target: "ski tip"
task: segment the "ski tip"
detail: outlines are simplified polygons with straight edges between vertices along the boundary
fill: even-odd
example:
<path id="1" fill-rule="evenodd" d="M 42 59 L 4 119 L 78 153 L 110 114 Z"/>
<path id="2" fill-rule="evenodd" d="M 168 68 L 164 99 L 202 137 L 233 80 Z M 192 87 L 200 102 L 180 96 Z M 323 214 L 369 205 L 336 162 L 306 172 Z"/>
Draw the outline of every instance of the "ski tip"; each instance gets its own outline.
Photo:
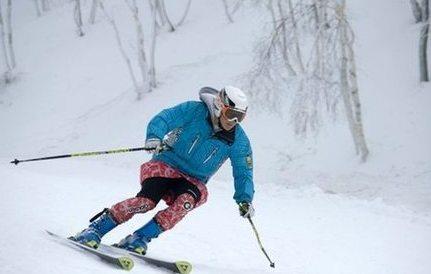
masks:
<path id="1" fill-rule="evenodd" d="M 133 260 L 127 257 L 119 257 L 118 260 L 122 268 L 129 271 L 130 270 L 133 268 L 134 264 Z"/>
<path id="2" fill-rule="evenodd" d="M 180 274 L 189 274 L 192 270 L 192 266 L 189 262 L 183 261 L 178 261 L 174 263 L 176 265 L 178 269 Z"/>

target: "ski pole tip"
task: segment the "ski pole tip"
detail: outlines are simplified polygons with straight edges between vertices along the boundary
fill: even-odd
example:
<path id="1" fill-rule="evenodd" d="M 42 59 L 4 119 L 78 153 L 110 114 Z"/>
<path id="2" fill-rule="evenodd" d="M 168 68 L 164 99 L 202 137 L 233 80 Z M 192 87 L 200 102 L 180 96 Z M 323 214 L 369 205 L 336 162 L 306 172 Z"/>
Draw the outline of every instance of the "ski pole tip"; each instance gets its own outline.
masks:
<path id="1" fill-rule="evenodd" d="M 270 263 L 270 267 L 275 268 L 275 264 L 276 263 L 272 262 Z"/>
<path id="2" fill-rule="evenodd" d="M 9 163 L 11 163 L 17 165 L 20 161 L 17 159 L 14 160 Z"/>

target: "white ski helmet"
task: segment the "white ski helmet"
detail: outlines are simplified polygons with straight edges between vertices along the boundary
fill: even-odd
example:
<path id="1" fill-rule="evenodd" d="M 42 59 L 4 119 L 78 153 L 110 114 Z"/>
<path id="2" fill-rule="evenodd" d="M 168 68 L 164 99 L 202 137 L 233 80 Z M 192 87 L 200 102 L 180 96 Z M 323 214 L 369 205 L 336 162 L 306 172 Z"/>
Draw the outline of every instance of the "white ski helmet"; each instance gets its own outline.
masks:
<path id="1" fill-rule="evenodd" d="M 247 98 L 245 94 L 241 89 L 231 86 L 225 86 L 220 92 L 221 99 L 224 104 L 242 111 L 247 111 L 248 105 L 248 103 Z"/>
<path id="2" fill-rule="evenodd" d="M 248 108 L 248 103 L 247 98 L 245 94 L 241 89 L 231 86 L 226 86 L 220 90 L 219 94 L 220 100 L 222 104 L 221 109 L 223 110 L 222 113 L 230 120 L 236 120 L 236 122 L 241 122 L 244 118 Z"/>

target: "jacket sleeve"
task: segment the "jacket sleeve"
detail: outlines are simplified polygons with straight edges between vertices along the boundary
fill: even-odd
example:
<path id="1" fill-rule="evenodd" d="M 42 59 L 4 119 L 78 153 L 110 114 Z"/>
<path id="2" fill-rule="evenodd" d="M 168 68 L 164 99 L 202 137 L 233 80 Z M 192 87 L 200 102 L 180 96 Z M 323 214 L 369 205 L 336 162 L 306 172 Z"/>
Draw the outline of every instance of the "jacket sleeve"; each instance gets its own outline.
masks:
<path id="1" fill-rule="evenodd" d="M 162 140 L 165 135 L 169 132 L 174 129 L 182 126 L 187 123 L 187 121 L 191 120 L 196 109 L 200 103 L 193 101 L 189 101 L 180 104 L 171 108 L 165 109 L 152 118 L 147 127 L 146 139 L 156 138 Z"/>
<path id="2" fill-rule="evenodd" d="M 253 174 L 253 166 L 252 151 L 250 143 L 248 137 L 244 134 L 240 135 L 233 145 L 230 157 L 233 172 L 235 192 L 233 198 L 237 203 L 244 202 L 252 202 L 254 193 Z"/>

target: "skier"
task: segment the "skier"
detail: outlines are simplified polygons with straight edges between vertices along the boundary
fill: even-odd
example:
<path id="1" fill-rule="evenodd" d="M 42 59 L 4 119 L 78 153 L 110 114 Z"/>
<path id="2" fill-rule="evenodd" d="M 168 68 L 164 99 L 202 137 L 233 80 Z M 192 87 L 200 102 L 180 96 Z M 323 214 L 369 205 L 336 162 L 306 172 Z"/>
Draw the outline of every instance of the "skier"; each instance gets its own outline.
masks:
<path id="1" fill-rule="evenodd" d="M 252 204 L 254 189 L 252 176 L 253 166 L 251 146 L 248 137 L 239 124 L 245 117 L 248 106 L 246 95 L 238 88 L 227 86 L 219 91 L 208 87 L 202 88 L 199 93 L 200 101 L 188 101 L 171 108 L 163 110 L 152 119 L 147 128 L 145 146 L 153 152 L 153 158 L 141 166 L 140 174 L 141 190 L 135 197 L 124 200 L 99 213 L 90 220 L 90 225 L 71 239 L 94 248 L 98 247 L 103 236 L 120 224 L 126 222 L 136 213 L 144 213 L 156 207 L 161 198 L 167 203 L 168 207 L 160 211 L 145 225 L 120 241 L 116 246 L 143 255 L 147 252 L 147 244 L 163 232 L 172 228 L 190 211 L 206 202 L 208 194 L 206 184 L 210 178 L 229 157 L 233 171 L 235 192 L 233 197 L 239 207 L 240 215 L 246 218 L 254 216 L 254 209 Z"/>

